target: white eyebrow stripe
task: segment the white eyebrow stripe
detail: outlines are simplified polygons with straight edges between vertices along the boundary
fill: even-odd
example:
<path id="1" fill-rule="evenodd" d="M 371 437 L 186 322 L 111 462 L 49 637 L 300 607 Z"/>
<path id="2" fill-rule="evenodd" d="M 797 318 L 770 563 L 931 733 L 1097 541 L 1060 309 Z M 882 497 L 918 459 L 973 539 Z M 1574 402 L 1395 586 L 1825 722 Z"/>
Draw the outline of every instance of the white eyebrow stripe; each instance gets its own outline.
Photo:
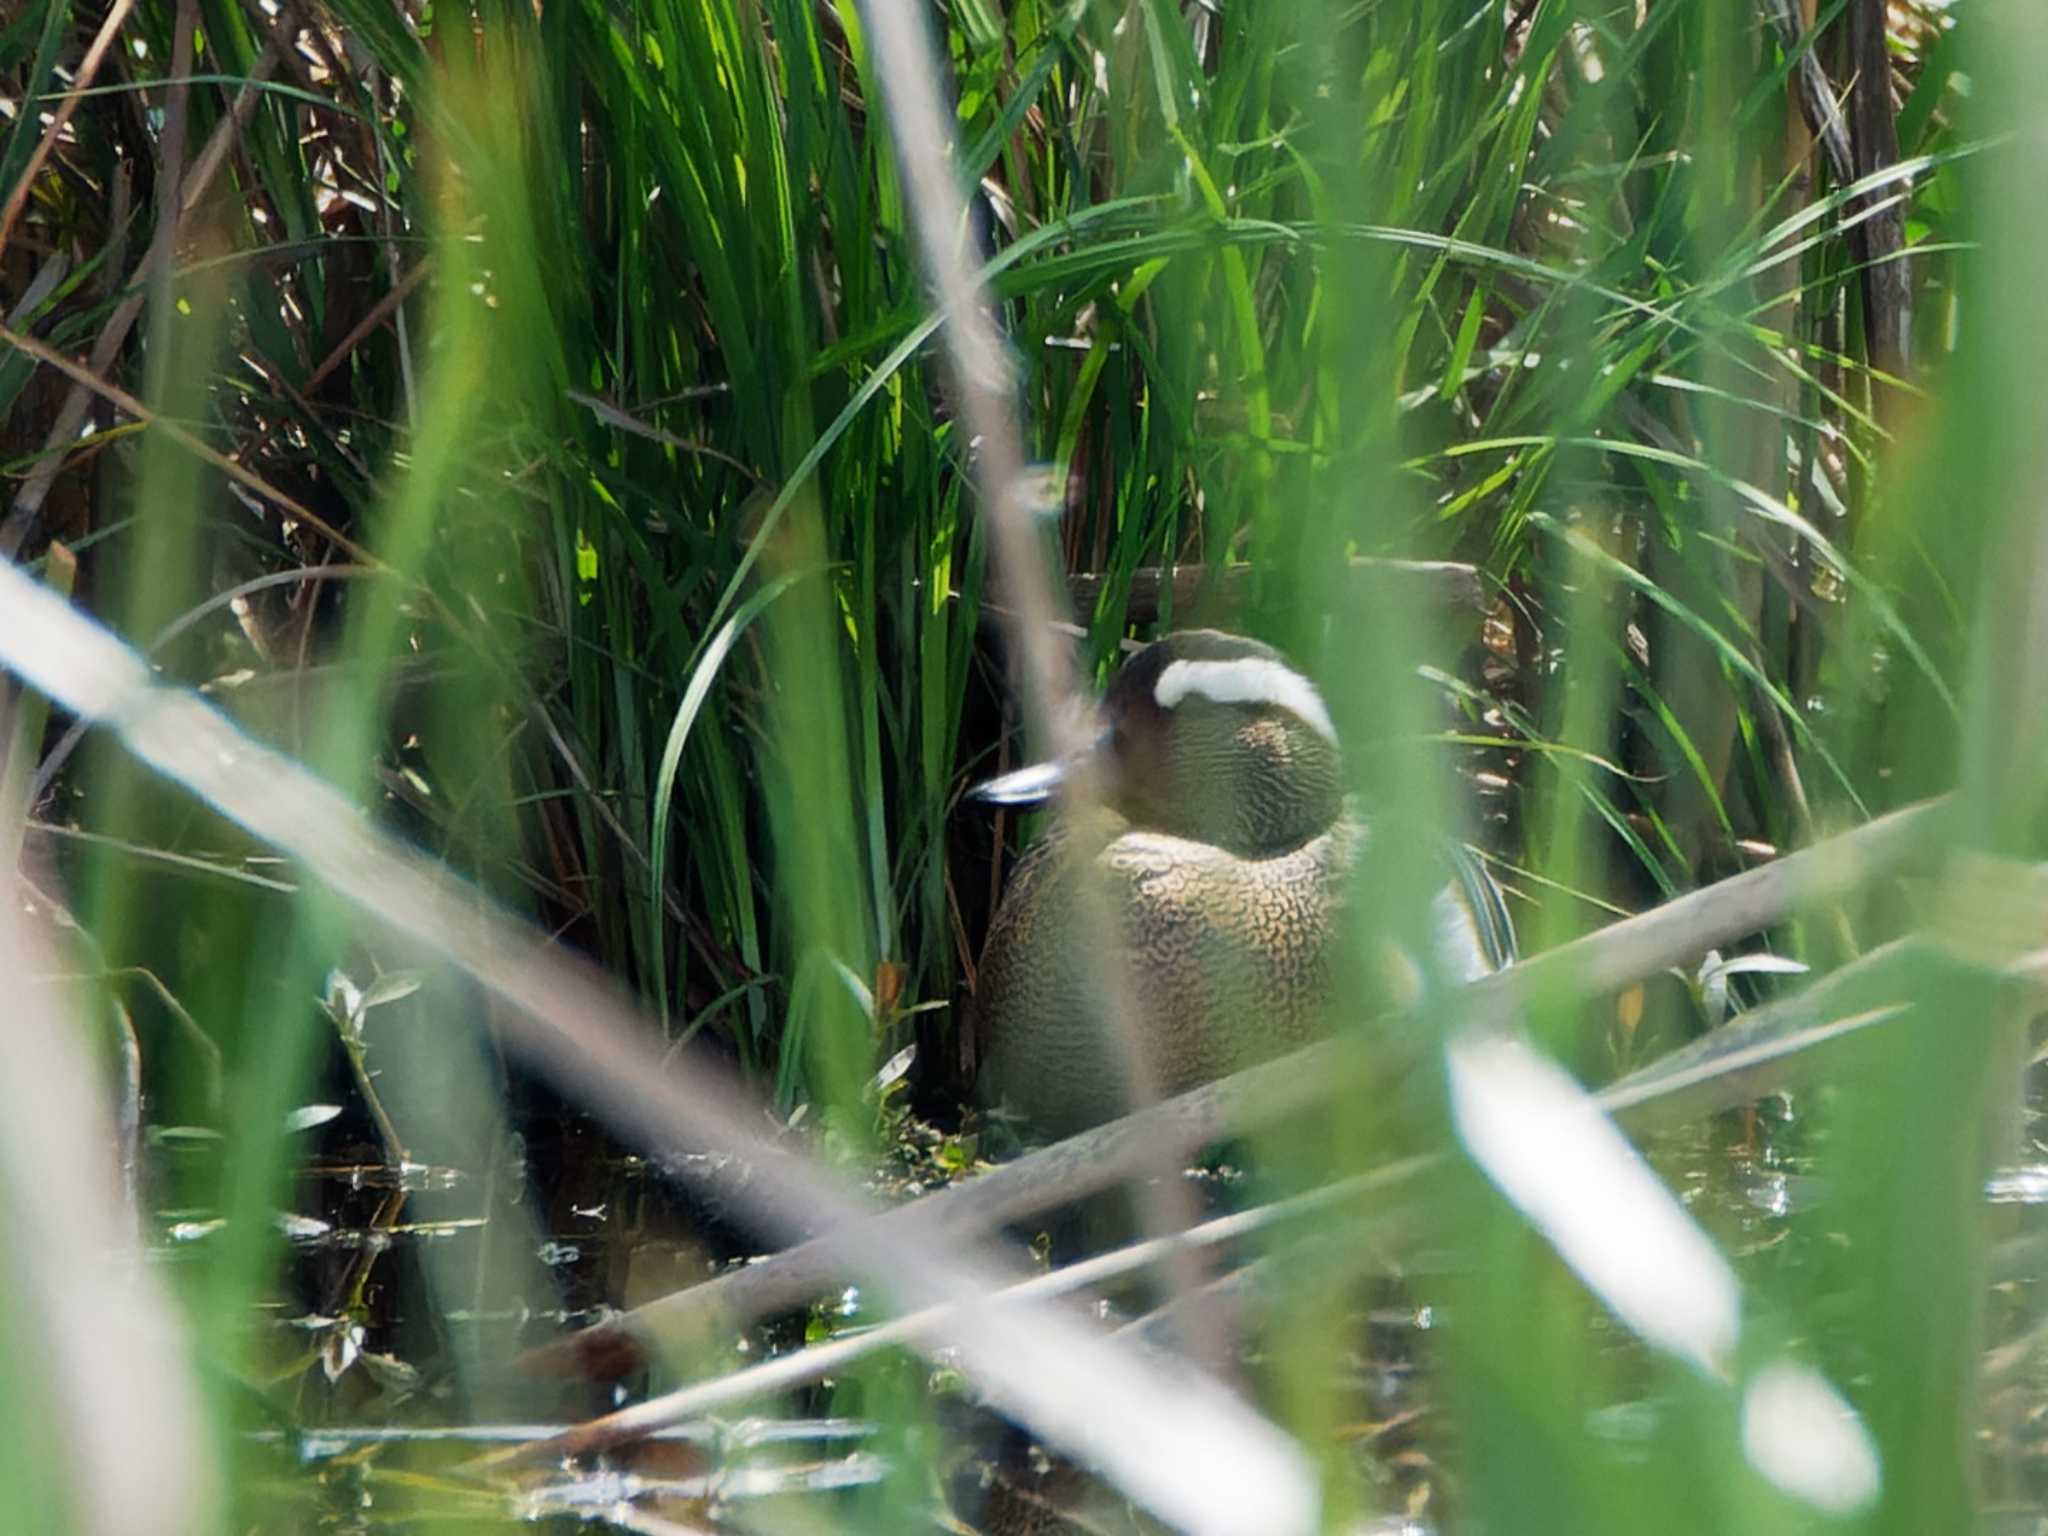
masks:
<path id="1" fill-rule="evenodd" d="M 1321 695 L 1304 676 L 1283 664 L 1266 658 L 1245 657 L 1228 660 L 1177 660 L 1164 667 L 1154 687 L 1155 700 L 1162 709 L 1172 709 L 1191 694 L 1218 703 L 1268 704 L 1288 710 L 1334 745 L 1337 736 Z"/>

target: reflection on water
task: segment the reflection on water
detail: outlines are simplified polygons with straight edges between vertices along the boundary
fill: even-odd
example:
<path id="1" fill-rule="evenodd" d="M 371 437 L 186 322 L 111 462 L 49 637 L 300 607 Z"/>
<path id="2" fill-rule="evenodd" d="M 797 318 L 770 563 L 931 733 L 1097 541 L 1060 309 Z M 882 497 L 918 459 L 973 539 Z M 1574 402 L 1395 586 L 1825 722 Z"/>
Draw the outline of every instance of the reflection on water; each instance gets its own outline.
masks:
<path id="1" fill-rule="evenodd" d="M 2048 1165 L 2035 1164 L 2002 1169 L 1993 1174 L 1987 1182 L 1986 1196 L 1992 1203 L 2033 1206 L 2048 1203 Z"/>
<path id="2" fill-rule="evenodd" d="M 685 1197 L 676 1179 L 572 1117 L 511 1139 L 483 1159 L 385 1162 L 371 1152 L 361 1124 L 345 1117 L 303 1132 L 317 1147 L 273 1219 L 285 1249 L 277 1290 L 248 1320 L 252 1412 L 242 1447 L 262 1470 L 277 1527 L 376 1533 L 460 1520 L 473 1530 L 528 1525 L 715 1531 L 833 1529 L 843 1501 L 890 1478 L 901 1405 L 871 1419 L 848 1415 L 828 1387 L 779 1402 L 794 1416 L 674 1425 L 606 1457 L 522 1466 L 507 1454 L 644 1395 L 871 1324 L 876 1316 L 852 1285 L 772 1327 L 703 1340 L 691 1358 L 613 1386 L 520 1375 L 508 1368 L 524 1351 L 746 1261 L 746 1238 Z M 1360 1536 L 1418 1536 L 1462 1526 L 1456 1446 L 1446 1445 L 1431 1352 L 1456 1319 L 1439 1281 L 1468 1261 L 1453 1250 L 1390 1258 L 1349 1286 L 1350 1321 L 1328 1350 L 1321 1390 L 1339 1409 L 1341 1449 L 1377 1516 L 1346 1528 Z M 1800 1116 L 1783 1100 L 1653 1139 L 1643 1148 L 1658 1172 L 1741 1271 L 1793 1283 L 1831 1261 L 1830 1187 L 1814 1170 Z M 2048 1199 L 2048 1160 L 2003 1167 L 1987 1182 L 1986 1202 L 2000 1222 L 1988 1335 L 1983 1445 L 2002 1512 L 2042 1508 L 2048 1439 L 2039 1410 L 2048 1373 L 2048 1316 L 2036 1277 L 2048 1272 L 2048 1229 L 2031 1217 Z M 944 1384 L 928 1410 L 944 1430 L 943 1478 L 929 1490 L 927 1528 L 1003 1536 L 1152 1529 L 1091 1479 L 1003 1431 L 941 1374 L 911 1363 L 890 1378 L 914 1395 Z M 220 1139 L 176 1134 L 156 1143 L 165 1171 L 156 1229 L 164 1263 L 191 1263 L 227 1239 L 221 1212 L 179 1198 L 205 1186 Z M 1583 1432 L 1621 1457 L 1666 1433 L 1679 1406 L 1650 1393 L 1590 1407 Z M 1209 1208 L 1245 1204 L 1254 1180 L 1214 1168 L 1190 1176 Z M 1137 1292 L 1110 1297 L 1103 1315 L 1128 1320 L 1145 1305 Z M 1611 1345 L 1622 1360 L 1642 1350 L 1616 1327 Z M 1615 1382 L 1657 1379 L 1622 1365 Z"/>

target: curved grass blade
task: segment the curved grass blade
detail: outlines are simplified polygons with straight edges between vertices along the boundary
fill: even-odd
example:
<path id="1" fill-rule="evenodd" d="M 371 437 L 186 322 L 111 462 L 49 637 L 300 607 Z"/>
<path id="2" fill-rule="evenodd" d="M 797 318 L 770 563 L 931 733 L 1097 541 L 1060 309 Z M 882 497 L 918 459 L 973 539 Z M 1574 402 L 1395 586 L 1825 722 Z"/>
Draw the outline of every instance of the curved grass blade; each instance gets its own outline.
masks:
<path id="1" fill-rule="evenodd" d="M 663 894 L 675 782 L 690 733 L 726 657 L 746 629 L 791 586 L 821 569 L 815 566 L 784 572 L 755 593 L 720 627 L 695 660 L 687 686 L 669 728 L 655 780 L 647 918 L 653 955 L 652 975 L 666 979 L 665 944 L 666 917 Z M 666 1034 L 669 1015 L 666 984 L 656 987 L 659 1014 Z"/>

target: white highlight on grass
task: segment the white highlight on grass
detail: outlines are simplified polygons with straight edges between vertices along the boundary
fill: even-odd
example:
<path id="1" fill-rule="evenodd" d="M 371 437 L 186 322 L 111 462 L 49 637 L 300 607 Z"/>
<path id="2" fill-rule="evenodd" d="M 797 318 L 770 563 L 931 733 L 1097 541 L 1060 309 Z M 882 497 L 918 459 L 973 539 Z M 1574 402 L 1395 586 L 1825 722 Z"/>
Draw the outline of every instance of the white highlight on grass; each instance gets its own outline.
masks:
<path id="1" fill-rule="evenodd" d="M 1188 696 L 1198 696 L 1215 703 L 1269 704 L 1290 711 L 1334 745 L 1337 735 L 1319 691 L 1304 676 L 1283 664 L 1263 657 L 1244 657 L 1227 660 L 1177 660 L 1164 667 L 1154 688 L 1155 701 L 1164 709 L 1172 709 Z"/>
<path id="2" fill-rule="evenodd" d="M 1431 901 L 1431 923 L 1436 959 L 1446 985 L 1463 985 L 1480 979 L 1493 971 L 1482 934 L 1462 888 L 1454 883 L 1439 891 Z"/>
<path id="3" fill-rule="evenodd" d="M 1740 1287 L 1726 1260 L 1636 1150 L 1581 1086 L 1551 1059 L 1514 1037 L 1466 1031 L 1446 1048 L 1452 1116 L 1459 1136 L 1476 1163 L 1619 1319 L 1642 1338 L 1718 1377 L 1729 1373 L 1740 1327 Z"/>
<path id="4" fill-rule="evenodd" d="M 1782 1491 L 1832 1516 L 1850 1515 L 1873 1503 L 1881 1486 L 1881 1467 L 1876 1447 L 1865 1425 L 1831 1385 L 1810 1368 L 1780 1361 L 1759 1370 L 1742 1395 L 1741 1436 L 1745 1456 L 1758 1473 Z"/>

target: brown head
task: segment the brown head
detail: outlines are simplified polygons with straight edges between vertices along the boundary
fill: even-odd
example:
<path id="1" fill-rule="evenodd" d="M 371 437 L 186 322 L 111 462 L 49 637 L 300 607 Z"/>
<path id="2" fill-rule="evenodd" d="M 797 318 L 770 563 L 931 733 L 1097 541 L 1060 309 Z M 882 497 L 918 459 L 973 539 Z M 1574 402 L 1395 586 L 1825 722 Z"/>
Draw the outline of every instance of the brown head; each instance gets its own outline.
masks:
<path id="1" fill-rule="evenodd" d="M 1328 711 L 1316 688 L 1274 649 L 1255 640 L 1214 630 L 1189 630 L 1172 634 L 1137 651 L 1118 672 L 1101 702 L 1102 726 L 1090 748 L 1105 802 L 1133 826 L 1208 843 L 1247 858 L 1266 858 L 1289 851 L 1329 829 L 1343 811 L 1342 765 Z M 1056 791 L 1072 765 L 1049 762 L 1023 769 L 979 787 L 978 796 L 999 803 L 1035 803 Z"/>

